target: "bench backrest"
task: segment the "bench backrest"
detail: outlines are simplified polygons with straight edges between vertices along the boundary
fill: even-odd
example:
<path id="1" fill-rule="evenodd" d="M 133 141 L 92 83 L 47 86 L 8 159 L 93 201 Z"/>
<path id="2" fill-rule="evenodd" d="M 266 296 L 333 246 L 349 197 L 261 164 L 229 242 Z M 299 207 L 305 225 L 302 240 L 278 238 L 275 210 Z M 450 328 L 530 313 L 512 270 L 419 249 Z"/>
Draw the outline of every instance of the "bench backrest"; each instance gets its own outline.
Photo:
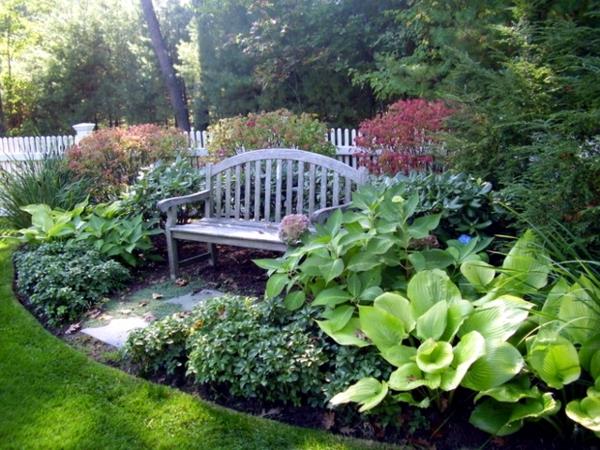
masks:
<path id="1" fill-rule="evenodd" d="M 212 192 L 211 201 L 207 203 L 205 214 L 208 217 L 219 217 L 280 223 L 283 216 L 291 214 L 305 214 L 309 216 L 318 209 L 339 205 L 350 201 L 352 192 L 357 186 L 365 183 L 367 178 L 366 168 L 357 169 L 329 157 L 301 150 L 285 149 L 264 149 L 245 152 L 206 167 L 207 188 Z"/>

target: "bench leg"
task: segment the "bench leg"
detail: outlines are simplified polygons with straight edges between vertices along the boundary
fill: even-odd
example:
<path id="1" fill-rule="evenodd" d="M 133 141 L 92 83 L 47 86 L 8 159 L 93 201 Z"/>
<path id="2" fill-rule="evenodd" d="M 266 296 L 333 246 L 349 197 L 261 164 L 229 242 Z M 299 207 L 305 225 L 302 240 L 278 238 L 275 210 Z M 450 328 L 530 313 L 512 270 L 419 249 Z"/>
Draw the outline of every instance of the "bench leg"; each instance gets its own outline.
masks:
<path id="1" fill-rule="evenodd" d="M 218 251 L 215 244 L 207 244 L 209 255 L 209 260 L 210 264 L 212 267 L 216 267 L 218 254 Z"/>
<path id="2" fill-rule="evenodd" d="M 166 235 L 168 254 L 168 258 L 170 274 L 171 279 L 174 280 L 177 278 L 178 270 L 178 256 L 177 241 L 173 238 L 172 238 L 171 234 L 167 232 Z"/>

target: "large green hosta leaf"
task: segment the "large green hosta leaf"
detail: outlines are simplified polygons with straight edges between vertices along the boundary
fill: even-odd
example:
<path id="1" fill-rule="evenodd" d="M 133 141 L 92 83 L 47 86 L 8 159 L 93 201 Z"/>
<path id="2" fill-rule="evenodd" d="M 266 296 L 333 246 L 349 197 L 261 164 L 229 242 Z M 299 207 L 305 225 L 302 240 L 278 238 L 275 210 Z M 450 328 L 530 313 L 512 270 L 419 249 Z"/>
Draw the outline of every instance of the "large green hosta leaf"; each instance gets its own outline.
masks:
<path id="1" fill-rule="evenodd" d="M 416 359 L 417 366 L 424 372 L 429 373 L 437 373 L 450 366 L 454 357 L 452 346 L 449 343 L 440 341 L 438 342 L 432 339 L 428 339 L 422 343 L 417 350 Z"/>
<path id="2" fill-rule="evenodd" d="M 520 294 L 529 292 L 543 288 L 548 283 L 548 275 L 550 271 L 550 265 L 547 258 L 543 254 L 540 247 L 536 242 L 534 233 L 528 230 L 515 244 L 506 257 L 503 263 L 504 274 L 501 281 L 504 288 L 511 292 Z"/>
<path id="3" fill-rule="evenodd" d="M 469 369 L 474 362 L 485 354 L 485 340 L 478 332 L 474 331 L 463 336 L 460 341 L 453 350 L 454 358 L 450 367 L 442 373 L 441 388 L 447 391 L 453 390 L 457 388 L 463 379 Z"/>
<path id="4" fill-rule="evenodd" d="M 581 400 L 575 400 L 568 403 L 566 407 L 566 414 L 571 420 L 596 433 L 597 436 L 600 437 L 600 378 L 597 378 L 594 387 L 590 387 L 587 391 L 587 396 Z"/>
<path id="5" fill-rule="evenodd" d="M 431 374 L 423 372 L 415 362 L 409 362 L 399 367 L 391 374 L 388 383 L 391 389 L 399 391 L 409 391 L 422 386 L 428 387 L 430 389 L 437 389 L 440 385 L 441 381 L 441 377 L 439 373 Z"/>
<path id="6" fill-rule="evenodd" d="M 443 300 L 433 305 L 428 311 L 427 311 L 417 319 L 416 326 L 416 335 L 421 339 L 432 339 L 436 340 L 440 338 L 446 329 L 448 310 L 448 301 Z"/>
<path id="7" fill-rule="evenodd" d="M 581 371 L 577 351 L 573 344 L 566 338 L 557 335 L 553 337 L 541 338 L 535 339 L 528 350 L 528 360 L 529 364 L 535 373 L 549 386 L 559 390 L 565 385 L 577 380 L 580 376 Z"/>
<path id="8" fill-rule="evenodd" d="M 408 283 L 407 294 L 410 300 L 414 315 L 417 318 L 426 312 L 436 303 L 444 300 L 450 303 L 461 300 L 461 294 L 459 290 L 450 279 L 446 273 L 437 269 L 417 273 Z"/>
<path id="9" fill-rule="evenodd" d="M 465 321 L 459 331 L 460 336 L 472 331 L 477 331 L 485 338 L 487 342 L 503 342 L 510 338 L 526 320 L 533 305 L 526 301 L 514 296 L 506 295 L 485 303 L 474 310 Z"/>
<path id="10" fill-rule="evenodd" d="M 400 344 L 407 334 L 404 328 L 404 324 L 400 319 L 384 310 L 375 307 L 367 306 L 360 306 L 359 311 L 360 325 L 361 329 L 372 342 L 381 350 Z"/>
<path id="11" fill-rule="evenodd" d="M 406 332 L 411 332 L 415 326 L 415 321 L 409 301 L 401 295 L 394 293 L 384 293 L 375 298 L 374 302 L 374 306 L 391 314 L 403 322 Z"/>
<path id="12" fill-rule="evenodd" d="M 532 387 L 528 376 L 524 375 L 516 378 L 510 382 L 494 388 L 479 392 L 474 400 L 475 402 L 484 397 L 490 397 L 499 402 L 514 403 L 527 398 L 537 398 L 542 395 L 537 387 Z"/>
<path id="13" fill-rule="evenodd" d="M 470 260 L 471 261 L 465 261 L 460 267 L 460 271 L 473 286 L 478 289 L 483 289 L 493 281 L 496 273 L 495 268 L 486 262 Z"/>
<path id="14" fill-rule="evenodd" d="M 524 365 L 523 359 L 520 353 L 515 347 L 508 343 L 504 342 L 494 346 L 487 345 L 486 353 L 476 361 L 470 368 L 461 383 L 461 385 L 475 391 L 484 391 L 499 386 L 508 381 L 520 372 Z"/>
<path id="15" fill-rule="evenodd" d="M 385 397 L 388 391 L 388 385 L 384 382 L 380 382 L 374 378 L 363 378 L 343 392 L 336 395 L 331 399 L 330 403 L 333 405 L 337 405 L 350 402 L 355 402 L 361 404 L 360 412 L 366 411 L 378 405 Z"/>
<path id="16" fill-rule="evenodd" d="M 516 432 L 521 429 L 526 419 L 531 419 L 535 420 L 555 414 L 560 409 L 560 402 L 556 401 L 550 393 L 546 393 L 536 398 L 528 398 L 516 403 L 502 403 L 490 398 L 485 400 L 475 407 L 470 417 L 470 423 L 482 430 L 498 436 L 505 436 Z"/>
<path id="17" fill-rule="evenodd" d="M 452 341 L 462 325 L 473 309 L 472 303 L 466 300 L 461 300 L 454 302 L 448 306 L 446 329 L 442 335 L 441 340 L 450 342 Z"/>
<path id="18" fill-rule="evenodd" d="M 342 345 L 352 345 L 360 347 L 368 346 L 369 344 L 363 337 L 363 335 L 360 329 L 360 322 L 358 318 L 351 318 L 343 328 L 338 330 L 335 329 L 337 325 L 336 321 L 327 320 L 321 321 L 317 321 L 317 323 L 322 330 L 339 344 Z"/>

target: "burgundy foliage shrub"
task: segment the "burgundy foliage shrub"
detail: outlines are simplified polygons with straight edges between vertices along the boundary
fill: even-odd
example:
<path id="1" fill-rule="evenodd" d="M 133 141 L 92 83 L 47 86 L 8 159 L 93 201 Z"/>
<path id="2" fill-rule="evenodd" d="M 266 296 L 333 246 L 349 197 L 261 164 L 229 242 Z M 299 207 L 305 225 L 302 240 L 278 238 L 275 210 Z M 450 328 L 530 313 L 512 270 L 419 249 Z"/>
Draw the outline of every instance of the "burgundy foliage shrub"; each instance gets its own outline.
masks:
<path id="1" fill-rule="evenodd" d="M 374 118 L 362 122 L 359 131 L 360 135 L 356 140 L 356 144 L 364 150 L 358 154 L 360 164 L 368 168 L 371 173 L 379 175 L 394 175 L 399 172 L 408 172 L 412 170 L 422 170 L 430 167 L 433 162 L 433 157 L 429 150 L 432 144 L 436 142 L 436 133 L 445 130 L 445 122 L 454 112 L 441 101 L 429 101 L 422 99 L 410 99 L 397 101 L 391 105 L 386 112 Z"/>

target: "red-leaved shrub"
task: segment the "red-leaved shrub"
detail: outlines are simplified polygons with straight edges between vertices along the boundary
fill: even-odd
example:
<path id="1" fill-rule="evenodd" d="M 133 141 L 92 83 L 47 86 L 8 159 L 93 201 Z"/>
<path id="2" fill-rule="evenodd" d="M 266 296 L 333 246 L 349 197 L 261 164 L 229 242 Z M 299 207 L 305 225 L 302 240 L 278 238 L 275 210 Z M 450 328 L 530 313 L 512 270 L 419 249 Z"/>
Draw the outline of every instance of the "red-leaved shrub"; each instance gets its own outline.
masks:
<path id="1" fill-rule="evenodd" d="M 388 107 L 388 111 L 373 118 L 362 122 L 359 129 L 360 136 L 356 138 L 356 144 L 364 150 L 358 154 L 360 164 L 368 168 L 371 173 L 393 175 L 399 172 L 407 172 L 411 170 L 421 170 L 430 166 L 433 162 L 433 156 L 429 153 L 430 146 L 436 142 L 436 133 L 445 129 L 445 123 L 453 111 L 440 101 L 429 101 L 422 99 L 399 100 Z"/>
<path id="2" fill-rule="evenodd" d="M 150 124 L 106 129 L 95 132 L 70 149 L 67 153 L 70 168 L 81 178 L 85 178 L 91 181 L 92 185 L 90 194 L 97 200 L 104 200 L 116 196 L 124 186 L 132 183 L 136 178 L 141 168 L 160 160 L 171 161 L 187 146 L 185 137 L 179 130 L 172 128 L 166 128 Z"/>

